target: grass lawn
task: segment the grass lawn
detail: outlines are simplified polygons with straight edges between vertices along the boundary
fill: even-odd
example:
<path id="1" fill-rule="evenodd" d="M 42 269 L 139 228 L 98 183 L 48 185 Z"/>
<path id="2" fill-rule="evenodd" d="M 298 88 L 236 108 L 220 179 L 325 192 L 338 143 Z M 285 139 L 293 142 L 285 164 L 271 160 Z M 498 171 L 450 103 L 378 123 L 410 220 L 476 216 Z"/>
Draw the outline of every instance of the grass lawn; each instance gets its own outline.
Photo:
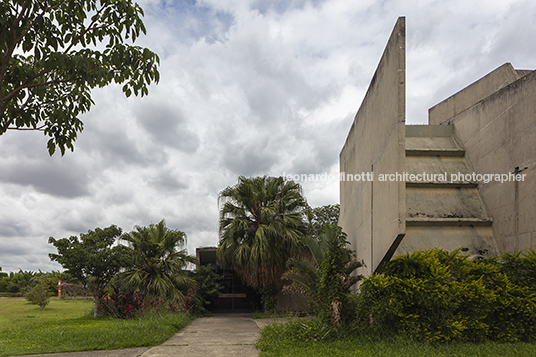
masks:
<path id="1" fill-rule="evenodd" d="M 515 343 L 498 343 L 489 341 L 484 343 L 434 343 L 419 342 L 399 336 L 384 338 L 373 337 L 365 335 L 349 336 L 317 342 L 311 337 L 320 335 L 317 333 L 311 334 L 314 330 L 319 331 L 319 325 L 314 319 L 305 323 L 301 322 L 288 322 L 281 324 L 277 323 L 266 327 L 262 331 L 256 347 L 261 350 L 260 357 L 290 356 L 317 357 L 323 356 L 328 357 L 350 356 L 357 357 L 415 357 L 421 356 L 426 357 L 464 356 L 475 357 L 536 357 L 536 344 L 519 342 Z"/>
<path id="2" fill-rule="evenodd" d="M 29 303 L 23 298 L 0 298 L 0 356 L 43 353 L 113 349 L 147 346 L 159 345 L 193 320 L 189 315 L 167 313 L 147 315 L 139 319 L 126 320 L 110 318 L 93 318 L 93 301 L 74 301 L 52 298 L 49 305 L 43 309 Z"/>
<path id="3" fill-rule="evenodd" d="M 352 341 L 308 342 L 301 342 L 277 344 L 260 353 L 260 357 L 282 356 L 311 357 L 344 357 L 373 357 L 443 357 L 447 356 L 470 357 L 525 357 L 536 356 L 536 345 L 521 343 L 502 344 L 489 342 L 478 344 L 460 343 L 445 345 L 434 345 L 401 340 L 397 341 L 368 341 L 364 339 L 356 339 Z"/>

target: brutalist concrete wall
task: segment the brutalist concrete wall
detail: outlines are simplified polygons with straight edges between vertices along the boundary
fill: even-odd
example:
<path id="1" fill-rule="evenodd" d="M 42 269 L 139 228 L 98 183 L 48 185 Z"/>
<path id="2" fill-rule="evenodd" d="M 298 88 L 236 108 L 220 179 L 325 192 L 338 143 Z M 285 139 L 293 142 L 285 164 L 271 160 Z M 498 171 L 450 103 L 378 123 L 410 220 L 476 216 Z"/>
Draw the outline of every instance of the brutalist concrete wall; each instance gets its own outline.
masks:
<path id="1" fill-rule="evenodd" d="M 405 182 L 371 180 L 380 174 L 404 172 L 405 144 L 405 18 L 401 17 L 396 23 L 364 99 L 356 115 L 345 144 L 340 154 L 340 169 L 341 173 L 340 192 L 341 211 L 339 222 L 360 259 L 364 261 L 365 267 L 360 269 L 359 274 L 369 275 L 379 267 L 384 260 L 388 260 L 396 247 L 395 241 L 399 242 L 405 234 Z"/>
<path id="2" fill-rule="evenodd" d="M 522 175 L 523 180 L 511 180 L 512 176 L 505 182 L 496 181 L 480 182 L 481 194 L 493 219 L 493 225 L 499 250 L 506 252 L 513 252 L 526 249 L 536 244 L 536 72 L 515 71 L 521 78 L 516 80 L 508 79 L 512 82 L 489 94 L 484 91 L 479 98 L 470 87 L 430 109 L 430 124 L 454 124 L 459 137 L 466 149 L 466 154 L 477 174 L 502 174 Z M 500 81 L 506 67 L 511 67 L 508 63 L 482 79 L 484 85 L 493 76 Z M 463 108 L 455 112 L 443 109 L 449 106 Z M 457 102 L 465 104 L 459 106 Z M 478 85 L 479 81 L 471 86 Z"/>
<path id="3" fill-rule="evenodd" d="M 438 125 L 448 119 L 453 117 L 483 99 L 512 83 L 520 78 L 519 74 L 509 62 L 504 64 L 477 81 L 468 86 L 452 96 L 429 109 L 429 125 Z"/>

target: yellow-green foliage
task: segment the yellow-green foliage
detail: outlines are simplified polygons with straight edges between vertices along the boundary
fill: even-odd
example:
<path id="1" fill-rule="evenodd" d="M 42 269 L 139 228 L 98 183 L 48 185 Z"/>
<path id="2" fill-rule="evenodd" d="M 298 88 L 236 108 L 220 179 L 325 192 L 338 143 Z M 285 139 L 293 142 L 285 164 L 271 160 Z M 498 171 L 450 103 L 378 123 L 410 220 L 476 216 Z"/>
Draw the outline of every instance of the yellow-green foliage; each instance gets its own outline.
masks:
<path id="1" fill-rule="evenodd" d="M 384 274 L 371 276 L 363 282 L 358 299 L 357 318 L 357 325 L 361 328 L 378 332 L 405 334 L 414 338 L 431 341 L 447 341 L 456 340 L 475 341 L 492 340 L 509 342 L 533 340 L 536 332 L 536 295 L 526 286 L 515 284 L 510 280 L 501 259 L 480 259 L 470 260 L 456 251 L 451 253 L 438 249 L 427 251 L 419 251 L 398 257 L 388 264 Z"/>

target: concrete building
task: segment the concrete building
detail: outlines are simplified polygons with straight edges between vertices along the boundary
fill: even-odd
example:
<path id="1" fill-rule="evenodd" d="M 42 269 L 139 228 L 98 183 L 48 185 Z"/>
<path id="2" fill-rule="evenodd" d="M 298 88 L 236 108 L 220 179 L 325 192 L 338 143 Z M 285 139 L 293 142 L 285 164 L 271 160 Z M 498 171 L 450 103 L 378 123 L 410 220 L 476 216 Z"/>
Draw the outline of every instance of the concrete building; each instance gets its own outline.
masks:
<path id="1" fill-rule="evenodd" d="M 339 220 L 359 258 L 364 260 L 365 266 L 359 273 L 366 275 L 382 270 L 383 263 L 395 256 L 419 249 L 440 247 L 449 250 L 460 249 L 468 255 L 485 256 L 528 249 L 536 243 L 536 75 L 535 71 L 517 70 L 507 63 L 429 110 L 429 125 L 405 125 L 405 18 L 398 19 L 340 154 L 340 197 L 341 211 Z"/>

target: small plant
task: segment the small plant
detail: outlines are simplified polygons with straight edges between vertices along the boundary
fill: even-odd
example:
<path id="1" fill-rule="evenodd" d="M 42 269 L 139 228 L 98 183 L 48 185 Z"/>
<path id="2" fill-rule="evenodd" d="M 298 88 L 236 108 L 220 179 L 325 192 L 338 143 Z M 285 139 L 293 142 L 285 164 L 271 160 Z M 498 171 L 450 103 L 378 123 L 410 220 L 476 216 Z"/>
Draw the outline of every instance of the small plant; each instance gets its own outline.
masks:
<path id="1" fill-rule="evenodd" d="M 50 283 L 46 280 L 49 280 L 45 278 L 46 279 L 38 279 L 37 285 L 34 285 L 26 295 L 26 299 L 33 304 L 38 305 L 42 309 L 47 306 L 52 295 L 49 290 Z"/>
<path id="2" fill-rule="evenodd" d="M 261 296 L 261 301 L 263 306 L 266 313 L 276 313 L 277 297 L 278 289 L 273 285 L 269 285 L 267 286 L 262 286 L 258 288 L 258 290 Z"/>
<path id="3" fill-rule="evenodd" d="M 318 317 L 326 324 L 333 326 L 338 329 L 344 325 L 348 325 L 352 321 L 354 308 L 352 302 L 350 288 L 356 283 L 364 277 L 357 275 L 351 275 L 353 271 L 360 267 L 361 263 L 356 260 L 354 252 L 348 248 L 349 243 L 346 239 L 347 237 L 340 227 L 334 224 L 330 224 L 325 226 L 319 237 L 325 242 L 326 250 L 318 264 L 318 269 L 315 273 L 315 281 L 313 293 L 315 309 Z"/>

